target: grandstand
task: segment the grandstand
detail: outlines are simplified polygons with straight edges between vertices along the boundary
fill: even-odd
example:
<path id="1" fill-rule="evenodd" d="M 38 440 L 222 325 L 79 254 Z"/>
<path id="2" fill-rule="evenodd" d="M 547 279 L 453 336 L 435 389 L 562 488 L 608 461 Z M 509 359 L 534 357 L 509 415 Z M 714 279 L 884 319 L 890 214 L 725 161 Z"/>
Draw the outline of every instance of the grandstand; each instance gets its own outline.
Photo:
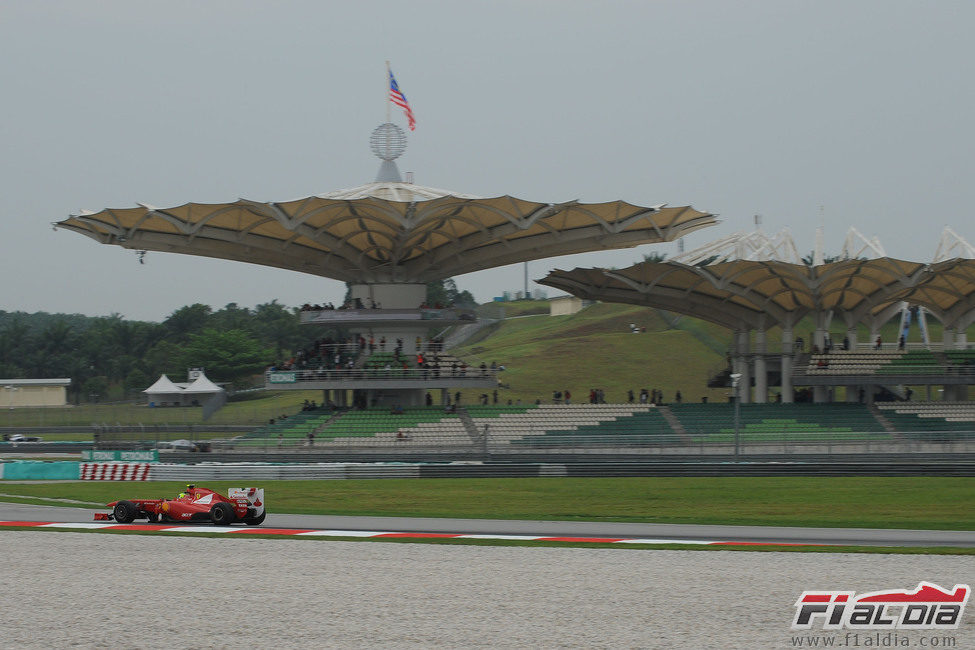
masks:
<path id="1" fill-rule="evenodd" d="M 942 440 L 932 432 L 971 432 L 975 423 L 975 406 L 971 403 L 941 403 L 919 402 L 878 404 L 876 412 L 872 406 L 850 403 L 823 405 L 808 404 L 752 404 L 740 405 L 737 426 L 734 404 L 674 404 L 665 406 L 624 404 L 474 405 L 446 410 L 439 407 L 373 408 L 326 413 L 320 410 L 300 413 L 285 420 L 261 428 L 236 443 L 242 446 L 307 446 L 310 432 L 318 449 L 361 447 L 434 448 L 481 448 L 522 450 L 548 448 L 680 448 L 707 445 L 725 446 L 734 441 L 736 425 L 741 442 L 754 445 L 777 444 L 896 442 L 901 435 L 920 440 Z"/>
<path id="2" fill-rule="evenodd" d="M 618 404 L 547 404 L 529 407 L 513 407 L 478 406 L 466 408 L 478 430 L 489 432 L 492 444 L 516 444 L 536 447 L 542 446 L 610 444 L 615 445 L 645 444 L 657 441 L 673 441 L 674 433 L 653 406 Z"/>
<path id="3" fill-rule="evenodd" d="M 804 374 L 808 376 L 817 376 L 868 375 L 880 373 L 885 368 L 901 358 L 904 353 L 900 352 L 860 351 L 836 351 L 828 353 L 815 353 L 810 355 Z"/>
<path id="4" fill-rule="evenodd" d="M 825 408 L 818 405 L 800 404 L 748 404 L 740 406 L 738 429 L 742 440 L 757 442 L 780 440 L 787 436 L 796 441 L 887 439 L 889 434 L 867 406 L 856 404 L 832 404 Z M 735 409 L 726 404 L 680 404 L 669 407 L 690 439 L 696 442 L 727 442 L 733 439 L 735 428 Z"/>
<path id="5" fill-rule="evenodd" d="M 943 439 L 944 435 L 931 435 L 952 433 L 951 438 L 963 437 L 970 439 L 975 438 L 975 402 L 945 402 L 898 402 L 878 404 L 877 407 L 896 430 L 910 436 L 924 440 Z"/>

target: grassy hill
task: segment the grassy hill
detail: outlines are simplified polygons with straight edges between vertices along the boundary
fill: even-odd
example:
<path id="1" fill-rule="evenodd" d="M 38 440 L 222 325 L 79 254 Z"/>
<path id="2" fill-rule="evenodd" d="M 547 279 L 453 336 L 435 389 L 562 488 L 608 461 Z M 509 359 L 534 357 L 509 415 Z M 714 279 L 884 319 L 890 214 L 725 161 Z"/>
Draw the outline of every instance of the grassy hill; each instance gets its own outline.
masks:
<path id="1" fill-rule="evenodd" d="M 700 401 L 704 395 L 711 401 L 725 399 L 726 390 L 706 388 L 707 376 L 727 365 L 724 353 L 730 341 L 728 332 L 693 319 L 682 318 L 674 325 L 674 318 L 655 309 L 626 305 L 598 303 L 570 316 L 548 316 L 547 308 L 540 314 L 509 317 L 453 351 L 459 357 L 500 363 L 507 367 L 502 379 L 510 388 L 500 391 L 499 401 L 551 401 L 553 390 L 571 391 L 574 402 L 587 401 L 590 388 L 603 388 L 607 402 L 624 402 L 630 389 L 638 394 L 641 388 L 663 390 L 666 401 L 672 400 L 679 389 L 686 401 Z M 509 303 L 508 313 L 531 313 L 518 303 Z M 647 330 L 639 334 L 630 333 L 630 323 Z M 467 395 L 464 400 L 471 403 L 476 395 Z M 533 303 L 535 312 L 543 303 Z"/>

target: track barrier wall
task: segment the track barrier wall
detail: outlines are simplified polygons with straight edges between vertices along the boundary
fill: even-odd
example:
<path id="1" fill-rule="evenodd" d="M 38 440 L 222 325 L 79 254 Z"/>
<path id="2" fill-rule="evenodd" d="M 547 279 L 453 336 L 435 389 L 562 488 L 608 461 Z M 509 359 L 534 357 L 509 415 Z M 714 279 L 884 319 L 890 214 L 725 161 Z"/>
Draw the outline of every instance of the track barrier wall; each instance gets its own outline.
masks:
<path id="1" fill-rule="evenodd" d="M 545 477 L 725 476 L 975 476 L 975 463 L 971 460 L 941 462 L 903 461 L 885 463 L 820 461 L 797 463 L 769 462 L 725 462 L 703 461 L 677 462 L 552 462 L 494 463 L 490 462 L 424 463 L 326 463 L 311 464 L 211 463 L 186 465 L 20 461 L 0 463 L 0 480 L 83 480 L 204 482 L 211 480 L 328 480 L 406 478 L 520 478 Z"/>

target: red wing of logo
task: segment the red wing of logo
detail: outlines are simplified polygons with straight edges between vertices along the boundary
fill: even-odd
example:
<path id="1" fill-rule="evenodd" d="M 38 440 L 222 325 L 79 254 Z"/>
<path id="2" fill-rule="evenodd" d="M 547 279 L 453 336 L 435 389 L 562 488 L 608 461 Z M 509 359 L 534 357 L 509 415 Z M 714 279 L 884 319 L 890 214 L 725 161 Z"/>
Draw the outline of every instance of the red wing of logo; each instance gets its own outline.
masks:
<path id="1" fill-rule="evenodd" d="M 861 595 L 855 601 L 860 602 L 876 602 L 899 603 L 924 602 L 934 603 L 939 602 L 947 602 L 964 603 L 968 600 L 970 593 L 969 585 L 955 585 L 951 591 L 946 590 L 937 585 L 925 582 L 921 582 L 913 592 L 895 591 L 879 591 Z"/>
<path id="2" fill-rule="evenodd" d="M 957 584 L 949 590 L 932 583 L 921 581 L 913 591 L 887 590 L 864 593 L 858 596 L 853 591 L 804 591 L 795 603 L 796 614 L 792 625 L 792 629 L 808 629 L 821 621 L 823 629 L 953 629 L 958 627 L 971 592 L 967 584 Z"/>

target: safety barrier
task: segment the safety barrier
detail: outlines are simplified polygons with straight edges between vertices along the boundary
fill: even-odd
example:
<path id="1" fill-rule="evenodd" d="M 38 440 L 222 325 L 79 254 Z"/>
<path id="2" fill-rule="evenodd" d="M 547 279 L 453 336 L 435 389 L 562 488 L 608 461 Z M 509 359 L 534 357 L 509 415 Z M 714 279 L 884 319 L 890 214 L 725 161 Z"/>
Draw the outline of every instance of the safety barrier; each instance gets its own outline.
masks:
<path id="1" fill-rule="evenodd" d="M 144 481 L 149 479 L 152 464 L 144 463 L 79 463 L 79 479 L 84 480 Z"/>

